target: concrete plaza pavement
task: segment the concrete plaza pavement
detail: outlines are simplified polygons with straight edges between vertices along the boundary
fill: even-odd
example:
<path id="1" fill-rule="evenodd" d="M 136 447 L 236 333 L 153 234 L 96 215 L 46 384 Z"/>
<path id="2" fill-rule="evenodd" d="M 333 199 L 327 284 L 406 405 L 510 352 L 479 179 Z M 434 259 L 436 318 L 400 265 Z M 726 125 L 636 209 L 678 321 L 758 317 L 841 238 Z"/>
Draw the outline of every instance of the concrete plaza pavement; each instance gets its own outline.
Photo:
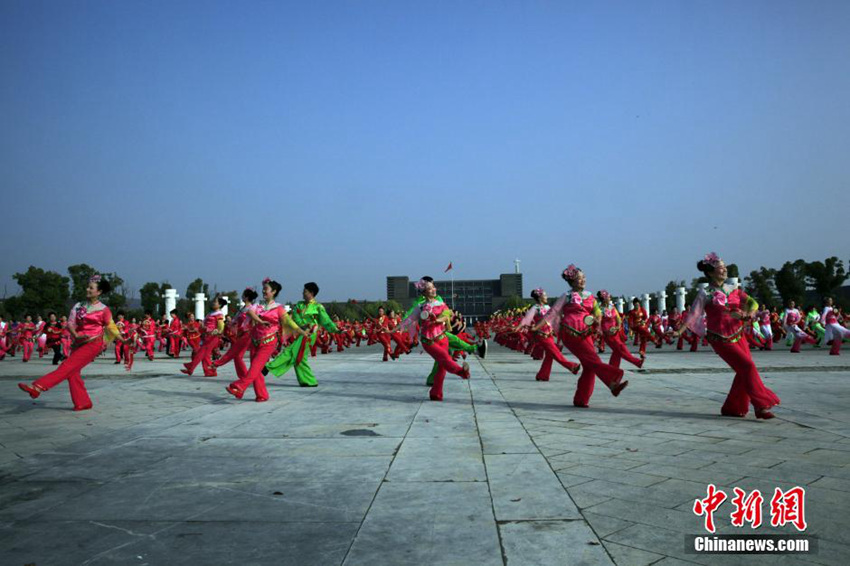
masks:
<path id="1" fill-rule="evenodd" d="M 0 564 L 335 565 L 519 565 L 834 564 L 850 564 L 850 354 L 832 358 L 824 351 L 754 353 L 767 383 L 783 399 L 775 420 L 721 418 L 718 413 L 733 374 L 712 352 L 652 351 L 644 371 L 626 371 L 631 385 L 615 400 L 599 382 L 589 410 L 571 407 L 575 378 L 556 365 L 550 383 L 534 382 L 539 362 L 491 344 L 487 360 L 471 360 L 472 380 L 447 379 L 445 402 L 429 402 L 424 381 L 432 360 L 418 351 L 395 362 L 382 363 L 377 348 L 361 348 L 319 357 L 314 364 L 320 387 L 299 389 L 292 374 L 270 381 L 270 402 L 254 404 L 251 390 L 238 402 L 223 390 L 234 375 L 231 365 L 214 378 L 184 377 L 175 359 L 137 360 L 132 374 L 102 357 L 83 372 L 96 407 L 92 411 L 74 413 L 64 383 L 33 402 L 15 386 L 52 370 L 47 358 L 24 364 L 12 357 L 0 364 Z M 708 482 L 724 488 L 760 489 L 768 502 L 774 488 L 806 487 L 807 534 L 818 535 L 818 554 L 775 556 L 686 554 L 683 536 L 703 533 L 702 520 L 691 511 L 695 499 L 705 497 Z M 737 529 L 730 525 L 728 501 L 715 515 L 719 533 L 795 533 L 794 527 Z"/>

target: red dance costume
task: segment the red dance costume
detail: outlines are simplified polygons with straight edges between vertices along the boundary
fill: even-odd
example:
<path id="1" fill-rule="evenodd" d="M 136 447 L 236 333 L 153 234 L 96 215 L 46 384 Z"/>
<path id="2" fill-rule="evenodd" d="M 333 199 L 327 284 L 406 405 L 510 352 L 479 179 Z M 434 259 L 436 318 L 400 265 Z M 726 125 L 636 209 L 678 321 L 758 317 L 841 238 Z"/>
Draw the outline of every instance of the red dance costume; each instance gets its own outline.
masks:
<path id="1" fill-rule="evenodd" d="M 71 395 L 75 410 L 86 410 L 93 406 L 81 376 L 81 370 L 90 363 L 102 352 L 104 343 L 104 333 L 113 338 L 118 336 L 119 332 L 113 323 L 110 309 L 100 302 L 91 305 L 76 304 L 69 317 L 69 324 L 76 332 L 75 344 L 70 356 L 54 371 L 37 380 L 31 386 L 21 383 L 19 387 L 30 394 L 31 398 L 37 398 L 41 393 L 49 390 L 64 380 L 68 380 Z"/>
<path id="2" fill-rule="evenodd" d="M 624 374 L 623 370 L 604 363 L 600 360 L 593 341 L 593 319 L 601 313 L 593 295 L 585 290 L 581 293 L 570 291 L 561 297 L 547 317 L 548 321 L 554 325 L 555 320 L 560 322 L 559 334 L 562 343 L 578 358 L 583 370 L 579 378 L 573 404 L 578 407 L 587 407 L 593 392 L 597 375 L 616 397 L 629 382 L 621 380 Z"/>
<path id="3" fill-rule="evenodd" d="M 235 334 L 228 351 L 214 363 L 216 368 L 226 365 L 228 362 L 233 361 L 237 377 L 242 380 L 247 374 L 248 370 L 244 360 L 244 356 L 252 342 L 252 329 L 251 320 L 247 314 L 247 310 L 258 311 L 259 305 L 251 305 L 242 308 L 233 320 L 233 326 Z M 252 359 L 255 354 L 252 350 Z"/>
<path id="4" fill-rule="evenodd" d="M 618 369 L 622 359 L 639 368 L 643 366 L 643 359 L 633 356 L 629 351 L 623 339 L 622 319 L 617 309 L 610 305 L 606 308 L 602 309 L 601 328 L 603 338 L 605 343 L 611 348 L 612 354 L 608 364 Z"/>
<path id="5" fill-rule="evenodd" d="M 281 305 L 274 302 L 267 305 L 258 305 L 256 312 L 260 319 L 268 324 L 254 324 L 250 334 L 254 347 L 251 354 L 250 367 L 245 376 L 227 386 L 227 391 L 239 399 L 241 399 L 247 387 L 253 385 L 256 402 L 268 401 L 269 396 L 262 371 L 276 349 L 283 328 L 293 329 L 298 328 Z"/>
<path id="6" fill-rule="evenodd" d="M 520 323 L 522 327 L 530 325 L 533 329 L 542 323 L 540 329 L 529 332 L 529 352 L 538 348 L 542 349 L 543 355 L 541 366 L 536 375 L 536 381 L 549 381 L 553 362 L 556 361 L 572 373 L 576 374 L 580 365 L 566 359 L 555 343 L 552 327 L 544 320 L 551 308 L 548 304 L 535 304 L 528 310 Z"/>
<path id="7" fill-rule="evenodd" d="M 735 377 L 721 411 L 722 415 L 744 417 L 748 412 L 751 403 L 755 409 L 758 418 L 771 418 L 770 408 L 780 403 L 778 396 L 765 386 L 753 361 L 747 342 L 743 336 L 744 326 L 741 320 L 733 317 L 732 313 L 742 313 L 745 306 L 747 312 L 754 312 L 759 305 L 745 293 L 737 288 L 728 293 L 725 289 L 709 288 L 708 293 L 701 291 L 687 317 L 686 324 L 695 334 L 706 337 L 712 348 L 735 372 Z M 705 317 L 700 316 L 704 310 Z"/>
<path id="8" fill-rule="evenodd" d="M 636 343 L 639 343 L 639 350 L 641 355 L 645 355 L 647 342 L 654 342 L 658 345 L 661 345 L 652 336 L 647 325 L 648 323 L 648 315 L 646 311 L 643 307 L 638 307 L 632 309 L 628 314 L 629 329 L 634 333 Z"/>
<path id="9" fill-rule="evenodd" d="M 220 340 L 220 336 L 224 328 L 224 316 L 220 310 L 207 315 L 204 320 L 204 329 L 205 333 L 200 348 L 193 351 L 192 360 L 184 365 L 186 369 L 181 371 L 188 375 L 192 375 L 196 367 L 201 363 L 206 377 L 213 377 L 217 375 L 216 369 L 212 362 L 212 352 L 219 346 Z"/>

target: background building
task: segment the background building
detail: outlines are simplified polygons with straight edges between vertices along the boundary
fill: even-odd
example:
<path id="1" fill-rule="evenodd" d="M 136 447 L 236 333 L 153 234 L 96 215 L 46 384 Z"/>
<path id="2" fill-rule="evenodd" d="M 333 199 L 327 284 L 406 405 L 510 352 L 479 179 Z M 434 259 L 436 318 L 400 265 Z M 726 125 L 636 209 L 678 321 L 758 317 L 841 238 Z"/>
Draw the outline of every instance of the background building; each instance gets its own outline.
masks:
<path id="1" fill-rule="evenodd" d="M 514 296 L 523 297 L 522 273 L 512 273 L 510 274 L 501 274 L 498 279 L 458 280 L 453 281 L 453 294 L 451 280 L 443 280 L 435 281 L 438 293 L 452 309 L 460 311 L 467 319 L 474 320 L 488 317 L 494 312 L 501 309 L 509 297 Z M 397 301 L 407 309 L 419 294 L 408 276 L 387 276 L 387 299 Z"/>

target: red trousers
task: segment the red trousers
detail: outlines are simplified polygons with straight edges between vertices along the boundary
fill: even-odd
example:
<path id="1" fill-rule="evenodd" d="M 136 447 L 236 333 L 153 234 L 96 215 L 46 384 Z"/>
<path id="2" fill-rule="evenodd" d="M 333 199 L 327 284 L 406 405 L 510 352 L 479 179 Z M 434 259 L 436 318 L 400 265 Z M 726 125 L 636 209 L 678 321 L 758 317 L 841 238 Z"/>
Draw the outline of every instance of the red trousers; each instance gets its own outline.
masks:
<path id="1" fill-rule="evenodd" d="M 623 341 L 619 333 L 614 335 L 604 334 L 604 342 L 611 348 L 612 352 L 609 365 L 619 369 L 621 360 L 624 359 L 631 364 L 637 367 L 642 367 L 642 360 L 632 355 Z"/>
<path id="2" fill-rule="evenodd" d="M 553 336 L 549 336 L 535 335 L 535 343 L 543 349 L 544 355 L 541 366 L 536 376 L 536 381 L 549 381 L 552 367 L 553 361 L 557 361 L 560 365 L 571 371 L 578 365 L 566 359 L 556 345 Z"/>
<path id="3" fill-rule="evenodd" d="M 129 370 L 131 370 L 133 365 L 134 359 L 134 349 L 131 344 L 123 344 L 124 358 L 125 367 Z"/>
<path id="4" fill-rule="evenodd" d="M 751 403 L 758 411 L 768 409 L 780 403 L 778 396 L 764 385 L 753 360 L 746 340 L 740 340 L 734 343 L 709 342 L 714 351 L 736 372 L 734 380 L 723 406 L 723 411 L 735 414 L 745 415 L 748 411 Z"/>
<path id="5" fill-rule="evenodd" d="M 387 333 L 379 333 L 377 336 L 378 340 L 383 346 L 383 361 L 388 361 L 389 357 L 391 354 L 391 334 Z"/>
<path id="6" fill-rule="evenodd" d="M 69 357 L 54 371 L 35 381 L 33 385 L 46 391 L 67 379 L 74 407 L 80 409 L 90 407 L 92 403 L 81 377 L 81 370 L 95 359 L 101 353 L 103 346 L 103 339 L 98 339 L 73 349 Z"/>
<path id="7" fill-rule="evenodd" d="M 23 361 L 28 361 L 31 357 L 34 349 L 34 345 L 32 341 L 28 339 L 22 340 Z"/>
<path id="8" fill-rule="evenodd" d="M 597 376 L 610 388 L 620 382 L 624 374 L 623 370 L 602 362 L 593 344 L 593 338 L 590 334 L 581 338 L 562 331 L 560 337 L 561 341 L 579 360 L 582 365 L 582 372 L 579 378 L 573 402 L 577 406 L 587 406 L 594 390 L 595 380 Z"/>
<path id="9" fill-rule="evenodd" d="M 243 392 L 249 385 L 253 385 L 255 396 L 257 401 L 267 401 L 269 396 L 262 371 L 277 347 L 277 339 L 267 343 L 256 347 L 253 352 L 250 362 L 250 367 L 245 375 L 231 385 Z"/>
<path id="10" fill-rule="evenodd" d="M 179 355 L 183 338 L 178 335 L 172 335 L 170 340 L 170 344 L 171 352 L 172 356 L 176 358 L 180 356 Z"/>
<path id="11" fill-rule="evenodd" d="M 660 338 L 657 342 L 650 332 L 646 327 L 636 327 L 634 330 L 635 335 L 635 339 L 639 344 L 639 350 L 641 354 L 645 354 L 646 350 L 647 341 L 655 343 L 660 345 Z"/>
<path id="12" fill-rule="evenodd" d="M 251 344 L 251 337 L 250 333 L 247 333 L 235 339 L 227 352 L 214 363 L 215 367 L 220 367 L 233 360 L 237 376 L 240 379 L 244 378 L 248 370 L 244 361 L 244 355 Z M 250 356 L 254 357 L 254 351 Z"/>
<path id="13" fill-rule="evenodd" d="M 202 364 L 205 376 L 209 377 L 216 376 L 217 372 L 212 362 L 211 358 L 213 350 L 217 348 L 220 342 L 220 337 L 216 334 L 205 338 L 200 348 L 193 352 L 192 360 L 186 364 L 186 368 L 189 374 L 192 374 L 197 365 Z"/>
<path id="14" fill-rule="evenodd" d="M 394 357 L 400 357 L 400 355 L 405 354 L 409 352 L 408 348 L 404 341 L 403 335 L 399 332 L 394 332 L 391 336 L 392 340 L 396 342 L 396 347 L 393 353 Z"/>
<path id="15" fill-rule="evenodd" d="M 147 356 L 150 360 L 154 360 L 154 353 L 155 339 L 154 335 L 149 337 L 142 337 L 142 343 L 144 348 Z"/>
<path id="16" fill-rule="evenodd" d="M 462 377 L 468 377 L 468 373 L 452 359 L 448 345 L 448 339 L 444 337 L 437 342 L 430 344 L 422 343 L 423 349 L 438 363 L 438 368 L 433 380 L 433 384 L 430 393 L 431 400 L 443 400 L 443 384 L 447 372 Z"/>

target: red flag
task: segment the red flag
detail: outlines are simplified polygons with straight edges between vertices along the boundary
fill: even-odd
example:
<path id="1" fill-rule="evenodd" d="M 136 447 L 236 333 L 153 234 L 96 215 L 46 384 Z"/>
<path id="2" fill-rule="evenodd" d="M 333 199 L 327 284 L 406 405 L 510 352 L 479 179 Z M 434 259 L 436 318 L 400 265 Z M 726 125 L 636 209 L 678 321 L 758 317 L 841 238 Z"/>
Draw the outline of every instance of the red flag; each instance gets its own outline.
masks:
<path id="1" fill-rule="evenodd" d="M 450 271 L 452 268 L 453 267 L 452 262 L 450 262 L 444 272 L 444 273 Z"/>

